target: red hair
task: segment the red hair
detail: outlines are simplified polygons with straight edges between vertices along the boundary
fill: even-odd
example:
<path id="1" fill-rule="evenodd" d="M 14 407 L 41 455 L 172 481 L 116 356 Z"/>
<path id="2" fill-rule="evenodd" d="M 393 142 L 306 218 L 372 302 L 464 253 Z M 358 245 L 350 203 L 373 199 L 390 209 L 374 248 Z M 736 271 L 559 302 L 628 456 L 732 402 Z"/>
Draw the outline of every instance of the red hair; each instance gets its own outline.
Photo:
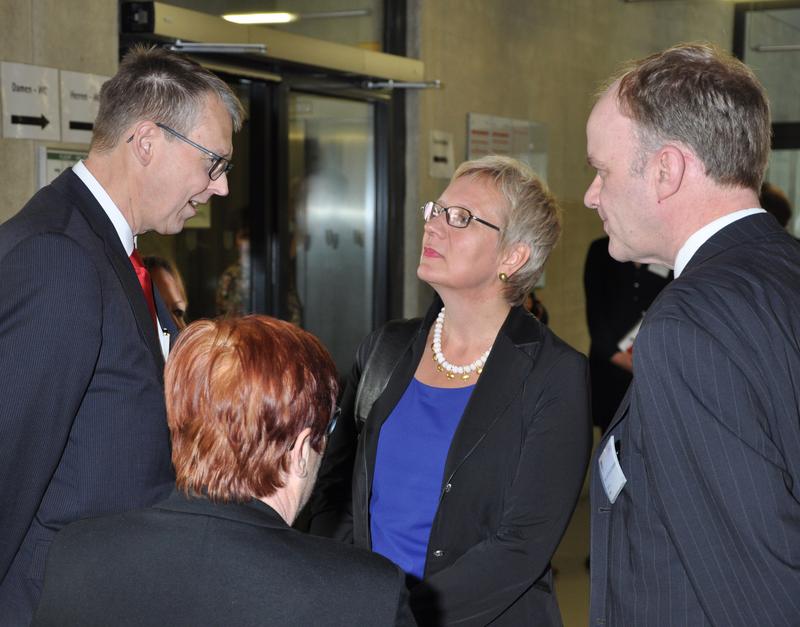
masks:
<path id="1" fill-rule="evenodd" d="M 270 496 L 284 484 L 282 476 L 288 469 L 288 450 L 302 429 L 311 428 L 311 447 L 320 454 L 323 450 L 325 434 L 338 391 L 336 369 L 330 355 L 317 338 L 290 323 L 261 315 L 250 315 L 246 317 L 196 321 L 183 330 L 169 357 L 165 371 L 166 404 L 178 490 L 205 494 L 213 501 L 243 501 Z"/>

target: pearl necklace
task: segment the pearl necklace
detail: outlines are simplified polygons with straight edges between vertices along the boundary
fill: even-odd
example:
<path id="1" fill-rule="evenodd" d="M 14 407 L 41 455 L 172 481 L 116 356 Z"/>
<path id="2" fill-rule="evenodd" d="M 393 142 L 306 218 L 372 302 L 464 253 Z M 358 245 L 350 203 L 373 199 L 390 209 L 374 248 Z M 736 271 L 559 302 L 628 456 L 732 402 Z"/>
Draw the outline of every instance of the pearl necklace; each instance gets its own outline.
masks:
<path id="1" fill-rule="evenodd" d="M 473 362 L 465 366 L 456 366 L 449 363 L 446 359 L 442 351 L 441 343 L 443 326 L 445 315 L 445 307 L 442 307 L 434 324 L 433 341 L 431 346 L 433 353 L 433 358 L 437 365 L 436 367 L 439 372 L 443 372 L 448 379 L 454 379 L 457 375 L 464 381 L 468 380 L 473 372 L 480 376 L 481 372 L 491 350 L 491 346 L 477 359 Z"/>

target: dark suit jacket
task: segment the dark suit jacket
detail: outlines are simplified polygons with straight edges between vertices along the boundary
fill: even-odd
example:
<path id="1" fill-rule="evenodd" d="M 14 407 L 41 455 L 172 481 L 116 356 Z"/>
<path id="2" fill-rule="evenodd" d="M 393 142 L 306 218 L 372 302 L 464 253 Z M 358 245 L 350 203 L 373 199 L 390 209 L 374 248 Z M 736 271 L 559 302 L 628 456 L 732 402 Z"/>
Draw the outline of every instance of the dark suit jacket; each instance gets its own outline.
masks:
<path id="1" fill-rule="evenodd" d="M 590 430 L 587 363 L 584 357 L 569 347 L 521 307 L 513 307 L 503 325 L 455 433 L 447 458 L 441 485 L 441 500 L 431 529 L 423 583 L 411 589 L 412 608 L 420 624 L 499 625 L 561 625 L 549 563 L 569 521 L 581 489 L 590 451 Z M 411 381 L 422 354 L 429 329 L 442 305 L 438 297 L 424 320 L 404 321 L 409 338 L 399 355 L 388 385 L 371 408 L 356 407 L 359 387 L 372 386 L 370 370 L 364 370 L 380 330 L 363 342 L 342 399 L 342 419 L 329 444 L 313 504 L 312 532 L 326 535 L 351 536 L 357 546 L 369 548 L 369 503 L 380 430 Z M 352 518 L 340 510 L 349 508 L 352 493 Z"/>
<path id="2" fill-rule="evenodd" d="M 33 625 L 41 627 L 169 626 L 173 627 L 274 625 L 279 626 L 371 626 L 415 625 L 408 606 L 403 573 L 382 557 L 326 539 L 310 536 L 290 528 L 274 510 L 257 500 L 242 504 L 214 504 L 203 498 L 188 499 L 177 493 L 154 508 L 76 523 L 64 529 L 56 538 L 48 558 L 44 590 Z"/>
<path id="3" fill-rule="evenodd" d="M 0 380 L 0 570 L 0 625 L 27 625 L 39 594 L 47 550 L 55 532 L 73 520 L 147 506 L 167 496 L 174 481 L 165 413 L 162 378 L 163 359 L 141 287 L 113 225 L 87 188 L 70 169 L 37 193 L 17 215 L 0 226 Z M 161 322 L 173 324 L 158 297 Z"/>
<path id="4" fill-rule="evenodd" d="M 620 464 L 628 481 L 613 505 L 608 501 L 593 461 L 592 486 L 591 624 L 612 626 L 649 625 L 735 626 L 800 625 L 800 333 L 800 246 L 766 213 L 741 219 L 718 232 L 698 250 L 681 276 L 670 284 L 649 309 L 635 346 L 633 384 L 597 451 L 602 451 L 611 435 L 620 442 Z"/>
<path id="5" fill-rule="evenodd" d="M 613 417 L 631 381 L 631 373 L 611 363 L 612 356 L 619 351 L 618 343 L 641 319 L 644 313 L 656 297 L 672 278 L 672 272 L 665 278 L 651 271 L 647 264 L 623 263 L 613 260 L 608 251 L 609 237 L 603 237 L 592 242 L 586 259 L 584 271 L 584 286 L 586 302 L 586 315 L 591 342 L 589 361 L 591 375 L 592 413 L 594 424 L 604 431 Z"/>

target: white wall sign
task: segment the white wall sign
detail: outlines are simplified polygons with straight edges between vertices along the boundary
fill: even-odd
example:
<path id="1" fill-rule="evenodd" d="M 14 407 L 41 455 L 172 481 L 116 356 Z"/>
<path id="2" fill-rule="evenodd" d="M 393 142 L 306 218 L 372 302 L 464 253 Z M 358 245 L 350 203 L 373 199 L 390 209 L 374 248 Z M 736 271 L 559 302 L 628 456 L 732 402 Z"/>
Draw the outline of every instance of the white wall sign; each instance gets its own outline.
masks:
<path id="1" fill-rule="evenodd" d="M 443 178 L 447 179 L 451 178 L 454 172 L 454 160 L 453 137 L 452 133 L 435 130 L 431 130 L 430 135 L 430 147 L 429 176 L 433 178 Z"/>
<path id="2" fill-rule="evenodd" d="M 38 161 L 38 165 L 37 188 L 41 188 L 50 183 L 62 172 L 76 163 L 80 160 L 87 158 L 88 152 L 61 149 L 44 146 L 39 146 L 37 157 Z"/>
<path id="3" fill-rule="evenodd" d="M 510 156 L 526 163 L 533 168 L 542 180 L 547 179 L 547 160 L 548 146 L 546 125 L 531 121 L 473 113 L 468 113 L 468 134 L 467 159 L 475 159 L 490 154 L 497 154 Z"/>
<path id="4" fill-rule="evenodd" d="M 2 100 L 3 136 L 9 138 L 52 140 L 60 141 L 59 92 L 58 69 L 16 63 L 2 62 L 0 66 L 0 96 Z"/>
<path id="5" fill-rule="evenodd" d="M 105 76 L 61 70 L 60 74 L 61 130 L 61 137 L 63 142 L 90 143 L 92 134 L 93 126 L 99 107 L 99 95 L 101 86 L 109 77 Z"/>

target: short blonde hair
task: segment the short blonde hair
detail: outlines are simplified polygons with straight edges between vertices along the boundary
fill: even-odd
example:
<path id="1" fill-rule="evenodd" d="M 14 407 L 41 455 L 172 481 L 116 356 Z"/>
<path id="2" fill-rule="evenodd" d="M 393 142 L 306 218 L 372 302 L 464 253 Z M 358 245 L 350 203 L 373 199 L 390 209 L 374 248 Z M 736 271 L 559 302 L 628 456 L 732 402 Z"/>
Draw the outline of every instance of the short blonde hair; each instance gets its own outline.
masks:
<path id="1" fill-rule="evenodd" d="M 507 251 L 517 244 L 529 246 L 530 255 L 526 263 L 510 277 L 504 288 L 504 296 L 513 305 L 522 303 L 525 297 L 534 287 L 542 273 L 548 256 L 560 237 L 561 229 L 561 210 L 555 198 L 549 191 L 545 183 L 525 164 L 508 156 L 489 155 L 479 159 L 463 162 L 453 175 L 453 181 L 468 176 L 485 180 L 493 185 L 507 201 L 507 206 L 498 208 L 504 223 L 501 228 L 499 247 L 500 251 Z"/>

